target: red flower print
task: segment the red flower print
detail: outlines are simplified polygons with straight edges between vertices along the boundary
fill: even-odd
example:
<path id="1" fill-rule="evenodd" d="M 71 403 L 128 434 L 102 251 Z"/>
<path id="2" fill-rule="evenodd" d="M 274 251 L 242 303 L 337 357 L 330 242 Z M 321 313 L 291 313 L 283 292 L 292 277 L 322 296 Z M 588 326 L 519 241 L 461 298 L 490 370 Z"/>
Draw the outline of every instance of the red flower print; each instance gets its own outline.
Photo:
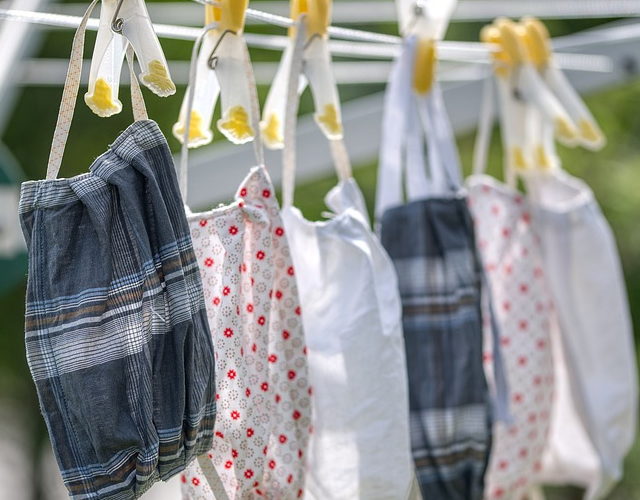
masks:
<path id="1" fill-rule="evenodd" d="M 539 461 L 537 461 L 534 465 L 534 470 L 537 472 L 541 470 L 542 466 L 541 462 Z"/>
<path id="2" fill-rule="evenodd" d="M 232 225 L 229 229 L 229 233 L 232 235 L 236 235 L 238 232 L 238 228 L 234 225 Z"/>
<path id="3" fill-rule="evenodd" d="M 224 436 L 222 432 L 218 431 L 217 432 L 216 430 L 215 435 L 218 437 L 222 439 L 224 439 Z"/>
<path id="4" fill-rule="evenodd" d="M 255 352 L 257 351 L 257 345 L 254 343 L 252 346 L 252 351 Z"/>
<path id="5" fill-rule="evenodd" d="M 522 204 L 524 200 L 524 198 L 520 195 L 519 195 L 515 197 L 514 200 L 516 204 Z"/>
<path id="6" fill-rule="evenodd" d="M 508 228 L 503 228 L 502 233 L 503 237 L 508 238 L 510 235 L 510 229 Z"/>
<path id="7" fill-rule="evenodd" d="M 519 322 L 519 326 L 520 330 L 524 331 L 527 330 L 528 326 L 528 322 L 526 320 L 522 320 Z"/>
<path id="8" fill-rule="evenodd" d="M 240 191 L 240 196 L 243 197 L 247 195 L 247 190 L 246 188 L 242 188 Z"/>
<path id="9" fill-rule="evenodd" d="M 504 301 L 503 304 L 503 308 L 505 311 L 509 311 L 511 309 L 511 305 L 509 301 Z"/>
<path id="10" fill-rule="evenodd" d="M 502 498 L 504 495 L 505 491 L 501 488 L 497 488 L 494 492 L 494 498 Z"/>
<path id="11" fill-rule="evenodd" d="M 288 331 L 284 330 L 282 334 L 284 339 L 286 340 L 290 337 L 290 333 Z"/>
<path id="12" fill-rule="evenodd" d="M 268 359 L 270 361 L 268 362 L 275 363 L 277 360 L 277 356 L 275 354 L 271 354 Z"/>
<path id="13" fill-rule="evenodd" d="M 258 319 L 258 324 L 262 326 L 263 325 L 265 324 L 266 320 L 264 316 L 260 316 Z"/>
<path id="14" fill-rule="evenodd" d="M 546 341 L 542 339 L 539 339 L 537 342 L 537 347 L 540 349 L 544 349 L 546 346 Z"/>
<path id="15" fill-rule="evenodd" d="M 245 263 L 243 263 L 241 267 L 242 272 L 246 272 L 247 270 L 247 264 Z"/>
<path id="16" fill-rule="evenodd" d="M 301 416 L 300 412 L 298 410 L 294 410 L 293 415 L 292 415 L 294 420 L 298 420 Z"/>
<path id="17" fill-rule="evenodd" d="M 263 382 L 261 385 L 261 389 L 266 392 L 267 390 L 268 392 L 269 386 L 267 382 Z"/>
<path id="18" fill-rule="evenodd" d="M 273 290 L 270 290 L 269 293 L 269 298 L 272 299 L 273 295 Z"/>
<path id="19" fill-rule="evenodd" d="M 301 488 L 300 490 L 299 488 L 297 497 L 300 498 L 301 498 L 303 494 L 303 490 Z"/>
<path id="20" fill-rule="evenodd" d="M 508 466 L 508 462 L 504 460 L 501 460 L 498 464 L 498 468 L 501 470 L 505 470 Z"/>
<path id="21" fill-rule="evenodd" d="M 485 266 L 488 273 L 490 273 L 494 272 L 496 269 L 496 264 L 494 263 L 489 263 Z"/>
<path id="22" fill-rule="evenodd" d="M 305 345 L 303 348 L 303 353 L 306 357 L 307 353 L 307 348 Z"/>
<path id="23" fill-rule="evenodd" d="M 265 255 L 264 251 L 261 250 L 256 253 L 256 258 L 259 260 L 263 260 L 265 256 Z"/>
<path id="24" fill-rule="evenodd" d="M 301 313 L 301 309 L 299 305 L 297 308 L 296 306 L 295 313 L 298 315 L 302 314 Z"/>
<path id="25" fill-rule="evenodd" d="M 213 266 L 214 262 L 214 260 L 213 259 L 209 257 L 210 258 L 206 258 L 204 262 L 205 266 L 209 267 Z"/>
<path id="26" fill-rule="evenodd" d="M 255 491 L 258 496 L 263 496 L 263 492 L 261 490 L 257 489 Z"/>
<path id="27" fill-rule="evenodd" d="M 268 448 L 266 445 L 263 449 L 263 455 L 266 455 L 268 450 Z"/>
<path id="28" fill-rule="evenodd" d="M 230 328 L 226 328 L 224 331 L 224 336 L 228 338 L 232 337 L 234 333 L 232 329 Z"/>
<path id="29" fill-rule="evenodd" d="M 510 265 L 505 265 L 504 268 L 504 273 L 507 275 L 511 275 L 513 270 L 512 266 Z"/>
<path id="30" fill-rule="evenodd" d="M 293 266 L 290 266 L 287 271 L 287 273 L 291 276 L 295 275 L 294 274 L 294 270 Z"/>
<path id="31" fill-rule="evenodd" d="M 207 225 L 207 220 L 203 219 L 199 221 L 200 226 L 203 227 Z"/>
<path id="32" fill-rule="evenodd" d="M 233 465 L 233 462 L 231 460 L 227 460 L 229 461 L 226 461 L 225 466 L 226 469 L 230 469 Z"/>
<path id="33" fill-rule="evenodd" d="M 525 448 L 521 448 L 519 452 L 519 457 L 524 458 L 528 455 L 528 450 Z"/>
<path id="34" fill-rule="evenodd" d="M 233 449 L 232 450 L 232 456 L 233 458 L 237 458 L 238 457 L 238 453 L 237 450 Z"/>
<path id="35" fill-rule="evenodd" d="M 521 218 L 522 220 L 525 224 L 529 224 L 531 220 L 531 216 L 528 212 L 524 212 L 526 213 L 523 213 Z"/>
<path id="36" fill-rule="evenodd" d="M 246 388 L 246 396 L 249 397 L 250 397 L 251 393 L 250 389 L 248 388 Z"/>
<path id="37" fill-rule="evenodd" d="M 228 296 L 230 293 L 230 288 L 227 286 L 226 285 L 223 289 L 223 294 L 224 296 Z"/>
<path id="38" fill-rule="evenodd" d="M 269 465 L 268 463 L 270 469 L 274 469 L 276 466 L 276 462 L 273 460 L 269 461 Z"/>
<path id="39" fill-rule="evenodd" d="M 238 205 L 240 208 L 244 207 L 244 202 L 240 201 L 238 204 Z"/>
<path id="40" fill-rule="evenodd" d="M 311 395 L 313 394 L 313 389 L 310 385 L 308 389 L 308 394 Z"/>
<path id="41" fill-rule="evenodd" d="M 528 285 L 525 283 L 524 283 L 520 285 L 520 289 L 521 293 L 527 293 L 528 291 Z"/>
<path id="42" fill-rule="evenodd" d="M 514 402 L 517 403 L 521 403 L 523 400 L 523 395 L 520 393 L 516 393 L 513 397 Z"/>
<path id="43" fill-rule="evenodd" d="M 236 306 L 236 309 L 237 315 L 240 315 L 240 311 L 239 306 Z"/>
<path id="44" fill-rule="evenodd" d="M 280 237 L 284 235 L 284 229 L 281 227 L 279 227 L 275 229 L 275 234 Z"/>
<path id="45" fill-rule="evenodd" d="M 192 477 L 192 483 L 194 486 L 198 486 L 200 482 L 198 478 L 194 477 L 193 479 Z"/>
<path id="46" fill-rule="evenodd" d="M 283 295 L 281 291 L 277 290 L 276 293 L 276 299 L 280 300 L 280 298 L 281 300 Z"/>
<path id="47" fill-rule="evenodd" d="M 269 198 L 271 194 L 269 189 L 264 189 L 262 193 L 262 196 L 265 198 Z"/>
<path id="48" fill-rule="evenodd" d="M 182 473 L 181 478 L 182 483 L 186 483 L 186 476 L 183 474 Z"/>
<path id="49" fill-rule="evenodd" d="M 294 370 L 290 370 L 288 373 L 288 377 L 291 381 L 292 380 L 296 377 L 296 372 Z"/>
<path id="50" fill-rule="evenodd" d="M 248 428 L 247 431 L 247 437 L 252 437 L 254 434 L 254 430 L 252 428 Z"/>
<path id="51" fill-rule="evenodd" d="M 494 204 L 491 208 L 491 213 L 494 215 L 498 215 L 500 211 L 500 207 L 499 206 Z"/>
<path id="52" fill-rule="evenodd" d="M 254 474 L 252 470 L 251 469 L 247 469 L 244 474 L 245 478 L 249 479 L 253 477 Z"/>
<path id="53" fill-rule="evenodd" d="M 236 420 L 240 418 L 240 413 L 238 411 L 234 410 L 235 411 L 232 411 L 230 415 L 233 420 Z"/>
<path id="54" fill-rule="evenodd" d="M 251 281 L 251 285 L 254 286 L 255 282 L 254 278 L 252 276 Z"/>
<path id="55" fill-rule="evenodd" d="M 217 401 L 218 400 L 220 399 L 220 395 L 218 394 L 215 395 Z"/>
<path id="56" fill-rule="evenodd" d="M 541 268 L 537 267 L 534 270 L 534 277 L 539 278 L 540 278 L 543 276 L 543 272 Z"/>
<path id="57" fill-rule="evenodd" d="M 486 352 L 484 353 L 483 354 L 483 363 L 487 363 L 492 361 L 491 360 L 493 359 L 492 353 Z"/>
<path id="58" fill-rule="evenodd" d="M 250 313 L 253 312 L 254 308 L 252 304 L 248 304 L 246 307 L 248 312 Z"/>
<path id="59" fill-rule="evenodd" d="M 530 413 L 528 416 L 528 420 L 530 423 L 534 423 L 537 419 L 537 415 L 534 413 Z"/>
<path id="60" fill-rule="evenodd" d="M 221 301 L 219 297 L 214 297 L 213 301 L 212 301 L 215 306 L 216 306 L 220 305 Z"/>
<path id="61" fill-rule="evenodd" d="M 518 360 L 518 364 L 521 366 L 525 366 L 527 363 L 527 357 L 523 356 L 521 356 Z"/>
<path id="62" fill-rule="evenodd" d="M 533 380 L 533 384 L 536 386 L 540 386 L 542 382 L 542 378 L 539 376 L 535 376 Z"/>
<path id="63" fill-rule="evenodd" d="M 287 437 L 285 435 L 281 434 L 279 437 L 279 441 L 282 445 L 283 444 L 287 442 Z"/>
<path id="64" fill-rule="evenodd" d="M 504 337 L 502 338 L 501 338 L 500 342 L 502 346 L 506 347 L 510 345 L 510 341 L 511 341 L 510 337 Z"/>
<path id="65" fill-rule="evenodd" d="M 292 483 L 293 479 L 293 475 L 289 475 L 287 479 L 287 481 L 290 485 Z"/>
<path id="66" fill-rule="evenodd" d="M 299 458 L 302 458 L 303 454 L 302 450 L 300 449 L 299 448 L 298 453 Z"/>
<path id="67" fill-rule="evenodd" d="M 281 399 L 280 395 L 278 393 L 277 395 L 276 393 L 275 398 L 276 403 L 279 403 Z"/>
<path id="68" fill-rule="evenodd" d="M 228 378 L 232 380 L 235 379 L 236 375 L 236 372 L 232 369 L 230 370 L 229 370 L 227 374 Z"/>

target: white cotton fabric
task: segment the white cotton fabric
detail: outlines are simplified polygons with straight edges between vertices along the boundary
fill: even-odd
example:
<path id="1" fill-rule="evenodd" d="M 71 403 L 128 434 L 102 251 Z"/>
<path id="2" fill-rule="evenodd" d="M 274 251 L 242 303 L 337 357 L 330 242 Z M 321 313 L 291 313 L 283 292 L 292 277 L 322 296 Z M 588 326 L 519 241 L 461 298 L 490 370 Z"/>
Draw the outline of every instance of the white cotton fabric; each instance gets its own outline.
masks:
<path id="1" fill-rule="evenodd" d="M 313 388 L 313 431 L 310 438 L 305 500 L 402 500 L 408 497 L 413 478 L 413 469 L 410 450 L 406 365 L 401 320 L 401 306 L 393 264 L 372 232 L 361 192 L 353 179 L 345 179 L 328 193 L 325 204 L 332 210 L 329 221 L 309 222 L 296 207 L 285 207 L 282 212 L 296 270 L 309 354 L 309 372 Z"/>
<path id="2" fill-rule="evenodd" d="M 473 175 L 468 179 L 469 203 L 475 223 L 477 243 L 488 276 L 497 323 L 500 328 L 500 341 L 509 385 L 511 422 L 507 424 L 500 422 L 494 424 L 494 439 L 489 467 L 486 474 L 485 500 L 520 500 L 529 489 L 537 484 L 550 426 L 554 394 L 554 377 L 551 338 L 553 307 L 543 268 L 539 239 L 532 224 L 530 209 L 525 198 L 515 190 L 486 175 Z M 488 348 L 485 357 L 485 369 L 490 375 L 493 365 L 492 360 L 493 352 Z M 485 325 L 485 346 L 492 346 L 491 324 Z"/>
<path id="3" fill-rule="evenodd" d="M 234 203 L 207 212 L 187 214 L 195 252 L 200 267 L 208 319 L 215 347 L 217 412 L 214 441 L 208 458 L 225 491 L 211 491 L 221 484 L 211 484 L 199 461 L 192 462 L 181 477 L 183 498 L 189 500 L 245 500 L 256 499 L 289 500 L 302 498 L 311 412 L 306 350 L 294 269 L 274 189 L 264 167 L 255 167 L 238 190 Z"/>
<path id="4" fill-rule="evenodd" d="M 634 341 L 624 281 L 614 237 L 595 200 L 591 189 L 582 181 L 560 170 L 554 172 L 530 174 L 527 179 L 536 227 L 540 235 L 547 278 L 556 306 L 560 330 L 554 359 L 556 370 L 560 376 L 549 446 L 543 460 L 542 479 L 552 483 L 573 483 L 587 487 L 585 500 L 603 499 L 622 475 L 624 458 L 634 441 L 637 424 L 638 391 Z"/>

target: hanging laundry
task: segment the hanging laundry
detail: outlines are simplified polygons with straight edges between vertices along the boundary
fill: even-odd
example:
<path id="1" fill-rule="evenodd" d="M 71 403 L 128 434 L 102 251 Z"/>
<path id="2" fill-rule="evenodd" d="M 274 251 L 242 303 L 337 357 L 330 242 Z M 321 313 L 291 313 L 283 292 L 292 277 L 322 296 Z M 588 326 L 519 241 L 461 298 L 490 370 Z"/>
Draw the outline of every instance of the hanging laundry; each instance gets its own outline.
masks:
<path id="1" fill-rule="evenodd" d="M 308 221 L 293 204 L 295 177 L 295 130 L 298 105 L 298 81 L 305 51 L 311 50 L 308 44 L 316 36 L 313 9 L 309 7 L 308 25 L 303 17 L 296 25 L 288 59 L 283 56 L 279 72 L 288 76 L 280 80 L 285 89 L 272 87 L 271 92 L 285 96 L 285 109 L 283 168 L 283 217 L 299 284 L 303 320 L 309 351 L 309 373 L 313 388 L 312 431 L 307 462 L 307 477 L 304 498 L 308 500 L 409 499 L 413 476 L 409 447 L 407 384 L 398 292 L 393 266 L 371 229 L 363 197 L 352 175 L 345 146 L 340 139 L 329 140 L 340 182 L 326 196 L 325 201 L 331 212 L 328 221 Z M 321 81 L 330 81 L 332 77 L 323 75 Z"/>
<path id="2" fill-rule="evenodd" d="M 546 274 L 556 306 L 559 326 L 554 332 L 554 365 L 558 380 L 550 439 L 542 464 L 541 479 L 553 483 L 571 483 L 586 487 L 585 500 L 603 499 L 622 476 L 623 460 L 634 441 L 637 425 L 638 391 L 634 339 L 624 280 L 614 237 L 589 187 L 582 181 L 562 171 L 548 122 L 537 120 L 538 130 L 532 130 L 530 150 L 543 153 L 531 156 L 539 160 L 525 177 L 535 225 L 540 236 Z M 569 110 L 581 133 L 581 143 L 592 149 L 604 145 L 604 137 L 585 105 L 554 64 L 547 30 L 539 20 L 524 19 L 521 32 L 532 58 L 545 81 L 554 83 L 553 90 L 561 89 L 562 103 L 573 103 Z M 532 105 L 529 112 L 536 113 Z"/>
<path id="3" fill-rule="evenodd" d="M 481 297 L 482 268 L 476 252 L 473 227 L 464 196 L 460 191 L 461 174 L 453 136 L 443 103 L 441 91 L 436 82 L 417 82 L 428 73 L 433 77 L 433 70 L 424 70 L 423 65 L 435 64 L 435 56 L 430 62 L 420 57 L 419 42 L 415 34 L 405 37 L 400 57 L 395 62 L 386 93 L 376 204 L 376 212 L 381 224 L 381 240 L 396 266 L 403 309 L 403 322 L 409 380 L 411 443 L 420 488 L 424 499 L 481 499 L 491 442 L 491 415 L 490 398 L 483 368 Z M 428 144 L 430 175 L 426 175 L 425 134 Z M 402 183 L 404 172 L 409 202 L 405 206 Z M 423 75 L 415 75 L 416 64 L 422 69 Z"/>
<path id="4" fill-rule="evenodd" d="M 203 282 L 207 314 L 216 350 L 215 361 L 218 410 L 213 445 L 208 454 L 189 465 L 181 479 L 184 499 L 210 500 L 263 498 L 277 500 L 294 500 L 303 495 L 311 411 L 309 377 L 307 373 L 307 355 L 294 269 L 286 233 L 270 178 L 264 166 L 260 139 L 254 141 L 258 166 L 252 169 L 240 186 L 233 203 L 205 212 L 194 213 L 188 210 L 187 215 Z M 195 87 L 191 86 L 186 101 L 181 174 L 183 191 L 186 195 L 186 172 L 191 110 L 195 97 Z M 245 53 L 247 80 L 250 84 L 253 126 L 257 131 L 259 110 L 252 70 Z M 190 82 L 198 79 L 198 49 L 202 38 L 194 48 Z"/>
<path id="5" fill-rule="evenodd" d="M 548 96 L 537 87 L 536 75 L 519 69 L 524 62 L 519 55 L 522 51 L 511 22 L 500 21 L 482 31 L 483 40 L 500 44 L 502 51 L 496 54 L 496 79 L 499 88 L 506 184 L 484 174 L 493 108 L 493 90 L 490 79 L 486 85 L 473 174 L 467 181 L 470 208 L 474 218 L 478 245 L 490 283 L 498 324 L 501 329 L 499 343 L 502 348 L 510 387 L 511 412 L 513 420 L 510 424 L 498 423 L 494 425 L 494 443 L 486 481 L 485 499 L 520 499 L 538 484 L 542 458 L 547 442 L 553 408 L 555 383 L 551 339 L 553 305 L 542 260 L 539 236 L 532 222 L 531 209 L 525 198 L 516 188 L 516 176 L 531 165 L 526 146 L 526 108 L 521 96 L 537 93 L 541 96 L 536 102 L 548 102 Z M 554 101 L 548 111 L 553 127 L 571 129 L 560 125 L 563 109 Z M 490 359 L 497 348 L 495 344 L 486 350 L 485 369 L 491 373 Z M 485 328 L 485 342 L 490 346 L 492 326 L 487 324 Z M 522 81 L 519 77 L 527 79 L 527 92 L 517 92 Z"/>
<path id="6" fill-rule="evenodd" d="M 132 79 L 135 123 L 122 133 L 86 173 L 69 179 L 57 179 L 78 91 L 86 24 L 96 1 L 92 1 L 74 37 L 69 69 L 45 180 L 27 182 L 22 185 L 20 215 L 30 256 L 26 306 L 26 355 L 62 476 L 72 498 L 137 499 L 158 480 L 169 479 L 211 446 L 216 408 L 214 394 L 213 347 L 207 323 L 199 272 L 180 198 L 170 151 L 157 125 L 147 119 L 139 87 Z"/>

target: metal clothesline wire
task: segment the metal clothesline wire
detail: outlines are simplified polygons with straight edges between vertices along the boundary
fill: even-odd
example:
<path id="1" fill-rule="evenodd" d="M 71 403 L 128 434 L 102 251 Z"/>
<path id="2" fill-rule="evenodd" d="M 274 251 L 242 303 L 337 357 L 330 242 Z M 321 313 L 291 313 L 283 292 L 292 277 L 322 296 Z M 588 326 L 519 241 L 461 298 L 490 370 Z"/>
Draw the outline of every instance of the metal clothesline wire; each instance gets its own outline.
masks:
<path id="1" fill-rule="evenodd" d="M 345 39 L 350 41 L 331 40 L 330 47 L 333 55 L 371 59 L 391 59 L 398 53 L 401 38 L 358 30 L 331 27 L 329 32 L 332 37 Z M 463 42 L 441 41 L 439 45 L 439 59 L 463 62 L 490 63 L 489 54 L 497 48 L 491 45 L 478 42 Z M 80 17 L 59 14 L 5 9 L 0 9 L 0 18 L 56 27 L 75 28 L 79 25 Z M 568 69 L 601 72 L 611 71 L 612 63 L 607 56 L 580 54 L 556 54 L 558 66 Z M 183 40 L 195 40 L 201 32 L 200 28 L 162 24 L 154 24 L 154 29 L 159 37 Z M 282 50 L 287 44 L 287 36 L 244 33 L 245 38 L 249 46 L 274 50 Z M 285 27 L 293 23 L 290 19 L 249 9 L 252 15 L 259 16 L 263 22 Z M 99 23 L 98 19 L 90 19 L 86 28 L 97 31 Z M 640 38 L 640 28 L 633 32 L 633 37 Z M 612 39 L 617 39 L 617 32 L 608 35 Z M 607 35 L 600 35 L 606 39 Z"/>

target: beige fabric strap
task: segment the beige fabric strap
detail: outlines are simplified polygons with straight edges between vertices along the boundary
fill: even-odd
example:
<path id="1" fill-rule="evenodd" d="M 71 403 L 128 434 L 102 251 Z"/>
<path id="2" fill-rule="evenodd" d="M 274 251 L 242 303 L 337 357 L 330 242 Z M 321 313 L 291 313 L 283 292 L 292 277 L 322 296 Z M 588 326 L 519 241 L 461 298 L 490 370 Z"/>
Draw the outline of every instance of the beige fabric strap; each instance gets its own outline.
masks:
<path id="1" fill-rule="evenodd" d="M 142 93 L 134 68 L 133 62 L 134 58 L 134 50 L 131 44 L 128 44 L 126 52 L 126 56 L 130 74 L 131 86 L 131 99 L 133 115 L 135 121 L 147 120 L 148 118 L 146 107 Z"/>
<path id="2" fill-rule="evenodd" d="M 197 457 L 198 463 L 207 481 L 216 500 L 229 500 L 229 498 L 221 480 L 207 452 Z"/>
<path id="3" fill-rule="evenodd" d="M 344 181 L 352 177 L 352 168 L 347 149 L 343 139 L 329 141 L 331 152 L 337 174 L 340 181 Z"/>
<path id="4" fill-rule="evenodd" d="M 245 52 L 245 56 L 244 60 L 245 64 L 246 77 L 250 85 L 251 99 L 252 122 L 251 125 L 255 132 L 255 137 L 253 141 L 254 152 L 258 165 L 264 166 L 265 162 L 264 155 L 264 150 L 260 130 L 260 108 L 256 82 L 254 72 L 250 60 L 248 49 L 245 42 L 244 48 Z"/>
<path id="5" fill-rule="evenodd" d="M 71 55 L 55 130 L 48 163 L 46 179 L 53 179 L 57 178 L 61 165 L 64 152 L 73 116 L 80 83 L 86 27 L 90 16 L 98 0 L 93 0 L 89 6 L 80 23 L 73 38 Z"/>
<path id="6" fill-rule="evenodd" d="M 298 92 L 298 84 L 303 64 L 303 55 L 307 29 L 306 17 L 302 14 L 296 23 L 296 29 L 295 42 L 290 69 L 287 92 L 287 103 L 285 113 L 282 188 L 283 207 L 292 206 L 294 198 L 296 159 L 296 136 L 297 116 L 299 103 Z"/>

